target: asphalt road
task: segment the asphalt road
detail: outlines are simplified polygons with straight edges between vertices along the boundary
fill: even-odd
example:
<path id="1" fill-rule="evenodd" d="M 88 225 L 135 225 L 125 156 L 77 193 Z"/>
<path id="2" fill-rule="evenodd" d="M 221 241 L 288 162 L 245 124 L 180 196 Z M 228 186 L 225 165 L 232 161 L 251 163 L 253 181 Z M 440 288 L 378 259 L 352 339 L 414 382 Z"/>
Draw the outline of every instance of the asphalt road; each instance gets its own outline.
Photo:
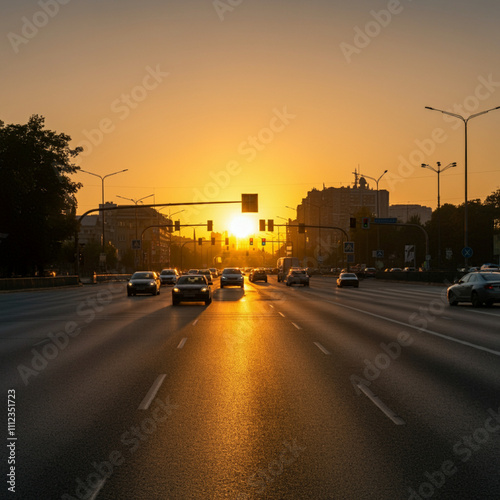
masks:
<path id="1" fill-rule="evenodd" d="M 5 479 L 0 497 L 27 499 L 365 499 L 499 499 L 500 491 L 500 307 L 474 309 L 469 304 L 451 308 L 446 304 L 443 287 L 364 280 L 359 289 L 337 289 L 332 278 L 313 277 L 310 287 L 287 287 L 271 277 L 269 283 L 245 283 L 245 289 L 215 287 L 212 305 L 186 304 L 172 308 L 170 287 L 162 287 L 162 295 L 127 297 L 124 283 L 59 290 L 0 294 L 1 331 L 0 368 L 6 435 L 1 469 Z"/>

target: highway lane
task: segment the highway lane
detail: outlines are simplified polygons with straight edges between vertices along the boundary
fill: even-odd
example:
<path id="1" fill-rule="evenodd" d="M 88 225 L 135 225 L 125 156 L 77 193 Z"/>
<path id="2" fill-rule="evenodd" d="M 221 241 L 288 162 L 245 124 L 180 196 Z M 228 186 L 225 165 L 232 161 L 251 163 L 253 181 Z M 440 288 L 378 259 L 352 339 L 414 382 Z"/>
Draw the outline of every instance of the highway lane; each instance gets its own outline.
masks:
<path id="1" fill-rule="evenodd" d="M 123 284 L 105 294 L 104 285 L 68 291 L 0 295 L 0 307 L 6 320 L 2 332 L 2 390 L 15 386 L 18 397 L 20 452 L 23 458 L 17 472 L 20 498 L 83 498 L 85 492 L 98 498 L 404 498 L 430 495 L 434 498 L 498 498 L 499 439 L 491 413 L 500 407 L 496 330 L 500 309 L 442 308 L 439 288 L 365 281 L 359 290 L 335 289 L 329 279 L 312 279 L 311 288 L 287 287 L 272 280 L 268 283 L 246 284 L 244 292 L 235 288 L 217 290 L 212 306 L 186 305 L 173 308 L 166 287 L 159 297 L 125 297 Z M 49 332 L 64 331 L 70 321 L 78 324 L 80 331 L 39 374 L 23 382 L 18 365 L 28 365 L 34 345 L 43 346 Z M 485 351 L 419 330 L 425 325 L 426 330 L 490 349 Z M 157 380 L 159 390 L 143 401 Z M 395 345 L 404 331 L 406 345 Z M 359 390 L 357 377 L 364 380 L 363 390 Z"/>

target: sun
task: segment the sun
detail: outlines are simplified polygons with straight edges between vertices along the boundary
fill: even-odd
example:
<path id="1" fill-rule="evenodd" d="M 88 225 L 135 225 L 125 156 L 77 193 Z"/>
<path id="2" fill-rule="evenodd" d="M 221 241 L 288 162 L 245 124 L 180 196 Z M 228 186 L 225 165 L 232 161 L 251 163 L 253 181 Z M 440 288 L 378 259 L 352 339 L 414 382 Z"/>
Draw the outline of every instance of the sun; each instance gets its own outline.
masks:
<path id="1" fill-rule="evenodd" d="M 252 234 L 256 232 L 255 223 L 250 217 L 242 214 L 238 214 L 232 218 L 229 224 L 229 232 L 238 238 L 245 238 Z"/>

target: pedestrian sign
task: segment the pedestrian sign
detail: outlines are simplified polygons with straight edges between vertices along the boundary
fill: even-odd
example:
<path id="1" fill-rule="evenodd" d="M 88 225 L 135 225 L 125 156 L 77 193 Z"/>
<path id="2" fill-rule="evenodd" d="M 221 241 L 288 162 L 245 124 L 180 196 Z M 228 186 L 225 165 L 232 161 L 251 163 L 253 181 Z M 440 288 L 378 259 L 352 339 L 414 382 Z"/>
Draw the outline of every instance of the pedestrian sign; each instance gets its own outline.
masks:
<path id="1" fill-rule="evenodd" d="M 344 253 L 348 254 L 353 253 L 354 253 L 354 242 L 350 241 L 346 241 L 345 243 L 344 241 Z"/>

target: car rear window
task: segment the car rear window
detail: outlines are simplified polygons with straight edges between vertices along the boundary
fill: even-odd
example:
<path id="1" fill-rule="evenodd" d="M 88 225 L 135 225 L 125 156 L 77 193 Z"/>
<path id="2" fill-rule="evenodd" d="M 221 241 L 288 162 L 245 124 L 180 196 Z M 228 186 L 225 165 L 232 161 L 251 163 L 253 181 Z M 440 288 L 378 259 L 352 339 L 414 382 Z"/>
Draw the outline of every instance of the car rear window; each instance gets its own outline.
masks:
<path id="1" fill-rule="evenodd" d="M 206 280 L 204 276 L 189 276 L 185 275 L 187 276 L 180 276 L 177 282 L 178 285 L 187 284 L 206 284 Z"/>
<path id="2" fill-rule="evenodd" d="M 134 273 L 134 276 L 133 274 L 132 279 L 153 279 L 153 277 L 152 273 Z"/>
<path id="3" fill-rule="evenodd" d="M 500 281 L 500 273 L 491 273 L 485 274 L 487 273 L 481 273 L 481 277 L 482 276 L 484 280 L 489 281 Z"/>

